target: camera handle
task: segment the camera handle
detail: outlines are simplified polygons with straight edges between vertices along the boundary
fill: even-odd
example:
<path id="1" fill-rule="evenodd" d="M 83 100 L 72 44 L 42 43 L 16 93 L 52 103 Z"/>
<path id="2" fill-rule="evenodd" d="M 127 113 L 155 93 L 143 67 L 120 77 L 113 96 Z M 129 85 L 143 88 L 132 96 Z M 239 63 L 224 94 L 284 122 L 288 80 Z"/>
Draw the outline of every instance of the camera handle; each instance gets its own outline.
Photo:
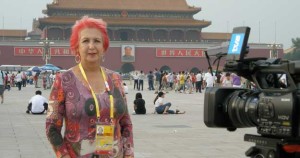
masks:
<path id="1" fill-rule="evenodd" d="M 206 57 L 209 67 L 209 68 L 211 72 L 210 72 L 213 77 L 213 73 L 212 68 L 210 61 L 210 58 L 207 52 L 208 51 L 204 51 Z"/>
<path id="2" fill-rule="evenodd" d="M 253 142 L 255 143 L 255 146 L 250 147 L 245 153 L 245 154 L 247 157 L 256 158 L 300 158 L 300 153 L 287 153 L 282 149 L 283 144 L 289 143 L 289 141 L 285 139 L 274 138 L 270 138 L 262 136 L 255 135 L 245 134 L 244 139 L 244 141 Z M 295 140 L 291 143 L 295 144 L 296 143 Z M 300 141 L 298 141 L 298 144 L 300 144 Z"/>
<path id="3" fill-rule="evenodd" d="M 226 53 L 220 52 L 214 55 L 214 56 L 218 57 L 214 60 L 213 65 L 217 62 L 215 61 L 218 61 L 217 65 L 216 74 L 217 76 L 218 72 L 219 64 L 222 57 L 226 56 L 228 54 Z M 211 71 L 212 72 L 210 72 L 213 77 L 213 73 L 212 68 L 210 61 L 210 58 L 207 51 L 204 51 L 208 64 Z"/>

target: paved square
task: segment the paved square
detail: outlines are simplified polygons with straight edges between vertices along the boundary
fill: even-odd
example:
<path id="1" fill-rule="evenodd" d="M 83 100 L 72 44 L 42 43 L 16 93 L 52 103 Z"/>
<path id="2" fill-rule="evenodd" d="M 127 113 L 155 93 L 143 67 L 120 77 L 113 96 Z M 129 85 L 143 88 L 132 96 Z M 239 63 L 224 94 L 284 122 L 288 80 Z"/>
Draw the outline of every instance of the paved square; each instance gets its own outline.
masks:
<path id="1" fill-rule="evenodd" d="M 235 132 L 229 132 L 225 129 L 207 128 L 203 122 L 203 111 L 204 93 L 185 94 L 170 92 L 166 95 L 166 100 L 172 103 L 171 109 L 178 109 L 186 111 L 186 114 L 178 115 L 165 115 L 151 114 L 154 110 L 153 100 L 155 96 L 154 91 L 147 91 L 147 84 L 144 84 L 144 91 L 140 91 L 146 101 L 147 115 L 131 115 L 133 125 L 135 152 L 135 158 L 242 158 L 246 157 L 244 153 L 249 147 L 255 144 L 243 141 L 243 135 L 247 133 L 256 134 L 256 128 L 239 129 Z M 47 140 L 45 133 L 45 119 L 46 115 L 30 115 L 25 113 L 27 105 L 29 100 L 34 94 L 37 89 L 30 85 L 19 91 L 14 86 L 11 91 L 4 91 L 5 99 L 4 104 L 0 104 L 0 158 L 54 158 L 55 156 L 51 147 Z M 129 94 L 127 94 L 129 112 L 133 113 L 133 101 L 137 91 L 132 90 L 133 85 L 126 81 L 129 88 Z M 50 90 L 46 90 L 40 89 L 45 97 L 48 98 Z"/>

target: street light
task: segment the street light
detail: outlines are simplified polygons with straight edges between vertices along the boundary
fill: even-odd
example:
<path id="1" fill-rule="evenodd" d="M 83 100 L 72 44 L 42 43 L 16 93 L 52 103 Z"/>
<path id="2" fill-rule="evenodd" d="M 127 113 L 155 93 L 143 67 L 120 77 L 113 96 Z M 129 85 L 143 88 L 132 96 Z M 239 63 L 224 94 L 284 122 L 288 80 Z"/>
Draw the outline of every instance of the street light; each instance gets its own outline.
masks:
<path id="1" fill-rule="evenodd" d="M 43 45 L 43 49 L 44 49 L 42 57 L 44 61 L 45 59 L 45 63 L 48 64 L 48 60 L 52 59 L 51 58 L 50 45 L 54 44 L 54 42 L 49 41 L 47 37 L 44 41 L 38 43 L 42 45 Z"/>
<path id="2" fill-rule="evenodd" d="M 278 49 L 282 47 L 281 44 L 274 44 L 276 43 L 268 45 L 268 48 L 270 48 L 270 58 L 278 58 L 278 51 L 279 53 Z"/>

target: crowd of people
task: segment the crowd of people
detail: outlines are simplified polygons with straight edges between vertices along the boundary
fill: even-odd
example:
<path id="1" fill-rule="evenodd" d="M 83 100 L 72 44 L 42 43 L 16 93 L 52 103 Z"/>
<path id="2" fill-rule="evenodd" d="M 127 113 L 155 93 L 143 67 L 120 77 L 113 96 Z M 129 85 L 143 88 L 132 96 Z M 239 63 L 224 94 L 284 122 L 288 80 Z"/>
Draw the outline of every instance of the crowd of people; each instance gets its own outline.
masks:
<path id="1" fill-rule="evenodd" d="M 129 94 L 129 89 L 126 83 L 123 83 L 121 75 L 109 69 L 102 67 L 109 44 L 108 34 L 105 22 L 101 19 L 96 19 L 85 16 L 73 25 L 70 40 L 70 48 L 75 54 L 75 60 L 77 64 L 65 72 L 56 74 L 52 73 L 35 73 L 31 75 L 18 71 L 17 74 L 0 71 L 0 89 L 1 105 L 4 101 L 3 91 L 6 89 L 10 90 L 11 87 L 18 87 L 19 91 L 28 84 L 33 84 L 38 88 L 38 78 L 42 78 L 42 87 L 45 89 L 52 85 L 49 101 L 43 96 L 41 91 L 37 90 L 34 95 L 29 101 L 26 113 L 31 114 L 44 114 L 47 110 L 46 123 L 46 135 L 57 157 L 66 158 L 85 157 L 130 158 L 134 158 L 133 129 L 132 124 L 127 105 L 126 94 Z M 189 72 L 185 71 L 175 72 L 171 72 L 161 71 L 156 68 L 146 74 L 142 71 L 136 71 L 131 74 L 133 82 L 133 90 L 138 91 L 133 102 L 133 107 L 136 114 L 147 114 L 146 103 L 142 96 L 141 92 L 146 88 L 144 84 L 148 82 L 147 89 L 157 94 L 153 100 L 154 114 L 185 114 L 185 111 L 180 111 L 178 108 L 172 109 L 172 103 L 165 100 L 166 95 L 170 91 L 187 94 L 198 93 L 202 93 L 206 87 L 240 87 L 247 88 L 246 81 L 239 76 L 233 73 L 225 72 L 214 73 L 209 69 L 205 72 Z M 62 136 L 62 129 L 63 125 L 65 134 Z"/>
<path id="2" fill-rule="evenodd" d="M 144 80 L 148 80 L 148 90 L 153 92 L 158 95 L 154 99 L 153 103 L 154 105 L 154 109 L 153 113 L 158 114 L 184 114 L 185 111 L 181 112 L 179 109 L 171 110 L 171 102 L 164 102 L 166 93 L 173 90 L 178 93 L 183 93 L 187 94 L 196 93 L 202 93 L 206 87 L 215 87 L 213 86 L 222 87 L 245 87 L 245 80 L 233 73 L 224 72 L 215 74 L 214 75 L 209 68 L 205 73 L 200 71 L 196 73 L 191 72 L 187 72 L 181 71 L 177 73 L 173 72 L 173 73 L 161 71 L 158 71 L 158 69 L 154 69 L 154 71 L 149 71 L 148 75 L 141 71 L 136 71 L 130 74 L 133 81 L 133 90 L 138 92 L 136 93 L 136 97 L 133 103 L 134 109 L 134 114 L 146 114 L 146 110 L 145 101 L 142 97 L 142 93 L 140 92 L 144 90 Z M 126 93 L 128 93 L 128 87 L 125 83 L 124 89 L 126 89 Z"/>
<path id="3" fill-rule="evenodd" d="M 215 87 L 213 86 L 221 87 L 219 86 L 226 87 L 242 87 L 246 88 L 246 81 L 239 76 L 234 73 L 225 72 L 211 73 L 210 68 L 205 72 L 200 71 L 195 73 L 193 72 L 179 71 L 181 72 L 170 72 L 160 71 L 156 68 L 154 71 L 150 71 L 146 74 L 142 71 L 136 71 L 131 74 L 131 78 L 129 78 L 133 80 L 133 90 L 141 91 L 145 90 L 144 89 L 145 80 L 147 80 L 148 86 L 147 90 L 154 91 L 156 95 L 159 91 L 164 91 L 167 93 L 173 90 L 176 92 L 189 94 L 194 93 L 202 93 L 203 89 L 207 87 Z"/>
<path id="4" fill-rule="evenodd" d="M 14 72 L 6 72 L 2 71 L 4 75 L 4 83 L 5 87 L 4 88 L 8 90 L 9 92 L 12 87 L 17 87 L 19 91 L 20 89 L 21 91 L 22 87 L 26 87 L 28 84 L 31 85 L 35 85 L 36 89 L 37 88 L 41 87 L 38 85 L 39 81 L 40 78 L 41 80 L 41 86 L 45 89 L 49 89 L 53 83 L 53 82 L 55 79 L 56 74 L 60 72 L 43 72 L 25 71 L 17 71 L 16 73 Z"/>
<path id="5" fill-rule="evenodd" d="M 29 101 L 26 113 L 37 114 L 43 114 L 47 110 L 46 125 L 46 134 L 50 144 L 51 144 L 57 157 L 67 158 L 80 157 L 100 157 L 133 158 L 134 152 L 132 124 L 127 105 L 126 94 L 129 94 L 129 89 L 125 82 L 123 84 L 121 75 L 109 69 L 102 67 L 109 44 L 108 35 L 105 22 L 100 19 L 96 19 L 85 16 L 74 24 L 70 39 L 70 48 L 75 54 L 75 60 L 77 64 L 65 72 L 56 74 L 34 74 L 29 76 L 24 72 L 19 71 L 16 75 L 1 72 L 0 89 L 1 103 L 3 103 L 3 87 L 9 87 L 17 86 L 19 90 L 28 83 L 33 84 L 37 87 L 39 75 L 42 80 L 42 85 L 44 89 L 48 89 L 48 84 L 52 86 L 49 98 L 49 101 L 42 96 L 42 92 L 38 90 L 33 97 Z M 157 94 L 153 101 L 154 108 L 153 113 L 158 114 L 184 114 L 186 111 L 180 111 L 178 108 L 172 109 L 172 103 L 165 100 L 166 95 L 170 91 L 189 94 L 196 93 L 201 93 L 205 87 L 221 86 L 228 87 L 242 87 L 241 78 L 233 73 L 219 73 L 215 75 L 208 69 L 206 73 L 200 71 L 195 73 L 183 71 L 177 72 L 173 72 L 159 71 L 157 68 L 147 74 L 142 71 L 137 71 L 131 74 L 133 81 L 133 90 L 140 91 L 136 95 L 133 105 L 136 114 L 147 114 L 146 103 L 140 92 L 146 88 L 145 84 L 147 79 L 148 86 L 147 89 Z M 64 126 L 65 135 L 62 135 L 62 126 Z"/>
<path id="6" fill-rule="evenodd" d="M 9 91 L 13 88 L 15 88 L 19 91 L 20 91 L 28 85 L 34 85 L 36 89 L 37 88 L 42 88 L 38 85 L 41 85 L 44 90 L 49 89 L 50 89 L 52 85 L 55 80 L 55 76 L 60 73 L 59 71 L 50 73 L 51 72 L 41 72 L 27 71 L 7 72 L 0 70 L 0 92 L 1 104 L 5 103 L 4 102 L 4 92 L 5 90 Z"/>

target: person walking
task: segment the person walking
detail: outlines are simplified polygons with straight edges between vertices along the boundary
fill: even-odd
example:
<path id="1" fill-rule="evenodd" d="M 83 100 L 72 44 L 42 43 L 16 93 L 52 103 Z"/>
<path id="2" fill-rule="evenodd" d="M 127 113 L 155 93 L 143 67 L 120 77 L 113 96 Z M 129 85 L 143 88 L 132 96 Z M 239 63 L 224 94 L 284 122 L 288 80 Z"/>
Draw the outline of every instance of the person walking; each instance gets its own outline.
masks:
<path id="1" fill-rule="evenodd" d="M 162 78 L 161 85 L 162 85 L 160 89 L 161 91 L 165 90 L 168 94 L 168 85 L 167 76 L 167 72 L 163 73 L 162 74 Z"/>
<path id="2" fill-rule="evenodd" d="M 0 92 L 1 104 L 5 103 L 4 102 L 4 97 L 5 83 L 5 78 L 4 73 L 1 69 L 0 71 Z"/>
<path id="3" fill-rule="evenodd" d="M 193 85 L 192 84 L 192 79 L 190 75 L 188 75 L 186 79 L 186 85 L 185 83 L 186 87 L 186 91 L 187 90 L 189 94 L 192 94 Z M 185 93 L 186 93 L 186 92 L 185 91 Z"/>
<path id="4" fill-rule="evenodd" d="M 151 92 L 151 90 L 155 90 L 154 87 L 153 83 L 154 85 L 154 76 L 152 71 L 150 71 L 148 75 L 147 74 L 149 88 L 148 88 Z"/>
<path id="5" fill-rule="evenodd" d="M 168 83 L 168 87 L 172 90 L 173 90 L 174 84 L 174 74 L 176 73 L 169 73 L 167 77 Z"/>
<path id="6" fill-rule="evenodd" d="M 134 76 L 132 76 L 134 81 L 134 91 L 135 89 L 139 90 L 139 77 L 138 72 L 134 72 L 136 73 L 132 75 Z"/>
<path id="7" fill-rule="evenodd" d="M 42 76 L 42 85 L 44 90 L 48 89 L 47 88 L 47 80 L 46 71 Z"/>
<path id="8" fill-rule="evenodd" d="M 12 73 L 11 77 L 10 75 L 11 81 L 11 87 L 15 87 L 16 85 L 15 81 L 15 77 L 16 77 L 14 73 Z"/>
<path id="9" fill-rule="evenodd" d="M 109 46 L 109 39 L 106 24 L 102 19 L 97 19 L 86 16 L 84 16 L 73 25 L 70 40 L 70 48 L 75 54 L 76 65 L 63 73 L 57 75 L 51 90 L 50 94 L 46 120 L 46 134 L 49 141 L 52 146 L 57 157 L 64 158 L 100 157 L 111 158 L 134 158 L 134 150 L 132 124 L 128 110 L 126 96 L 122 87 L 122 81 L 121 77 L 118 73 L 103 67 L 105 53 Z M 61 134 L 63 125 L 64 123 L 64 135 Z"/>
<path id="10" fill-rule="evenodd" d="M 203 87 L 206 87 L 204 88 L 209 87 L 213 87 L 214 85 L 214 76 L 213 76 L 210 68 L 208 68 L 208 70 L 205 74 L 203 78 L 204 83 L 203 81 Z"/>
<path id="11" fill-rule="evenodd" d="M 185 91 L 185 80 L 184 71 L 182 71 L 181 73 L 180 71 L 179 80 L 179 87 L 178 91 L 181 93 Z"/>
<path id="12" fill-rule="evenodd" d="M 201 71 L 199 71 L 196 76 L 196 94 L 197 92 L 201 93 L 202 78 L 202 76 Z"/>
<path id="13" fill-rule="evenodd" d="M 155 90 L 155 94 L 157 94 L 160 88 L 161 80 L 160 82 L 161 76 L 160 70 L 159 72 L 157 68 L 156 67 L 154 72 L 155 78 L 155 84 L 154 82 Z"/>
<path id="14" fill-rule="evenodd" d="M 232 80 L 232 86 L 234 87 L 238 87 L 238 88 L 242 87 L 241 81 L 241 77 L 237 75 L 234 73 L 231 74 Z"/>
<path id="15" fill-rule="evenodd" d="M 16 83 L 19 91 L 21 90 L 22 84 L 22 76 L 20 71 L 19 70 L 15 78 Z"/>
<path id="16" fill-rule="evenodd" d="M 127 85 L 125 84 L 127 83 L 123 83 L 123 85 L 124 93 L 127 94 L 129 93 L 129 89 Z"/>
<path id="17" fill-rule="evenodd" d="M 140 73 L 138 77 L 138 90 L 142 90 L 143 92 L 143 87 L 144 83 L 145 75 L 143 71 L 140 71 Z"/>
<path id="18" fill-rule="evenodd" d="M 26 87 L 27 81 L 27 76 L 25 72 L 22 72 L 21 74 L 22 82 L 22 86 L 25 87 Z"/>
<path id="19" fill-rule="evenodd" d="M 232 87 L 232 80 L 231 76 L 229 72 L 228 71 L 225 75 L 224 79 L 222 81 L 222 86 L 225 87 Z"/>
<path id="20" fill-rule="evenodd" d="M 5 89 L 7 89 L 9 92 L 11 88 L 11 82 L 10 81 L 11 79 L 9 73 L 8 72 L 6 73 L 5 74 L 4 80 L 6 81 L 4 81 Z"/>

